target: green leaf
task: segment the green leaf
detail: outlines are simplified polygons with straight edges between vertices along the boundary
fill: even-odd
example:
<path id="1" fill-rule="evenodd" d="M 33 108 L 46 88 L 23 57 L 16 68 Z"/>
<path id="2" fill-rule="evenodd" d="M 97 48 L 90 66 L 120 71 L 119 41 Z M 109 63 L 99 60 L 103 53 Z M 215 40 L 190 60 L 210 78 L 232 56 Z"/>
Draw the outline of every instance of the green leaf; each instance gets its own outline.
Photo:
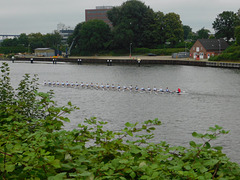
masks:
<path id="1" fill-rule="evenodd" d="M 124 124 L 126 125 L 124 126 L 128 127 L 132 127 L 132 124 L 128 122 Z"/>
<path id="2" fill-rule="evenodd" d="M 208 149 L 212 148 L 211 147 L 210 143 L 208 142 L 205 143 L 205 148 Z"/>
<path id="3" fill-rule="evenodd" d="M 130 131 L 127 131 L 127 134 L 132 137 L 133 135 L 134 134 Z"/>
<path id="4" fill-rule="evenodd" d="M 221 151 L 223 148 L 224 147 L 218 146 L 214 146 L 213 149 Z"/>
<path id="5" fill-rule="evenodd" d="M 55 160 L 50 163 L 50 164 L 56 168 L 60 168 L 61 167 L 60 164 L 60 160 L 56 159 Z"/>
<path id="6" fill-rule="evenodd" d="M 195 148 L 196 147 L 196 143 L 193 141 L 191 141 L 189 142 L 190 146 Z"/>
<path id="7" fill-rule="evenodd" d="M 202 166 L 201 165 L 200 172 L 203 173 L 204 173 L 208 171 L 208 169 L 206 167 Z"/>
<path id="8" fill-rule="evenodd" d="M 90 172 L 84 171 L 84 172 L 80 174 L 80 176 L 87 177 L 92 175 L 92 173 Z"/>
<path id="9" fill-rule="evenodd" d="M 140 163 L 139 166 L 140 168 L 146 166 L 147 165 L 145 161 L 144 161 Z"/>
<path id="10" fill-rule="evenodd" d="M 216 159 L 209 159 L 211 160 L 206 160 L 204 163 L 205 166 L 214 166 L 220 161 Z"/>
<path id="11" fill-rule="evenodd" d="M 193 137 L 197 138 L 198 137 L 198 133 L 197 132 L 193 132 L 192 135 Z"/>
<path id="12" fill-rule="evenodd" d="M 60 173 L 55 176 L 52 176 L 48 177 L 48 180 L 61 180 L 65 178 L 66 176 L 66 172 L 62 173 Z"/>
<path id="13" fill-rule="evenodd" d="M 136 176 L 135 172 L 132 171 L 130 174 L 130 175 L 133 180 Z"/>
<path id="14" fill-rule="evenodd" d="M 15 165 L 11 164 L 10 165 L 6 165 L 6 168 L 5 168 L 7 172 L 13 172 L 15 169 Z"/>

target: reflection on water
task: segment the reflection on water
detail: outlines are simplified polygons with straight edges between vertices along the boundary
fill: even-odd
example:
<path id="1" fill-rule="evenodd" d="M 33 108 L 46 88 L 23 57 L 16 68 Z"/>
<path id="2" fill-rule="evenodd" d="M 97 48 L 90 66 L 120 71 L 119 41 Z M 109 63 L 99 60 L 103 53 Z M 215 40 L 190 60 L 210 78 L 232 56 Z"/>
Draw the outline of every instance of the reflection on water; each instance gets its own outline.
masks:
<path id="1" fill-rule="evenodd" d="M 149 87 L 168 88 L 175 91 L 179 87 L 188 93 L 183 95 L 169 94 L 142 93 L 110 91 L 56 87 L 40 86 L 40 90 L 45 92 L 53 89 L 55 93 L 55 98 L 59 105 L 64 105 L 69 101 L 78 106 L 80 110 L 75 112 L 70 115 L 71 122 L 65 125 L 65 129 L 72 129 L 77 127 L 77 124 L 83 122 L 84 118 L 95 116 L 99 119 L 108 122 L 107 128 L 114 130 L 118 130 L 122 128 L 126 122 L 138 122 L 158 118 L 162 121 L 162 125 L 156 130 L 154 141 L 158 142 L 163 140 L 168 142 L 173 145 L 181 145 L 188 146 L 188 142 L 192 139 L 191 133 L 194 131 L 203 132 L 210 126 L 218 125 L 223 126 L 226 130 L 231 130 L 230 134 L 220 138 L 215 144 L 224 145 L 224 150 L 232 159 L 240 164 L 240 144 L 239 140 L 240 114 L 239 110 L 240 100 L 240 70 L 186 66 L 156 65 L 138 67 L 132 65 L 128 66 L 124 65 L 107 66 L 103 65 L 77 65 L 68 63 L 56 64 L 56 65 L 45 63 L 10 63 L 11 75 L 14 85 L 16 85 L 25 73 L 35 74 L 39 75 L 40 82 L 47 81 L 62 81 L 91 83 L 118 84 L 129 86 L 130 85 L 141 87 Z"/>

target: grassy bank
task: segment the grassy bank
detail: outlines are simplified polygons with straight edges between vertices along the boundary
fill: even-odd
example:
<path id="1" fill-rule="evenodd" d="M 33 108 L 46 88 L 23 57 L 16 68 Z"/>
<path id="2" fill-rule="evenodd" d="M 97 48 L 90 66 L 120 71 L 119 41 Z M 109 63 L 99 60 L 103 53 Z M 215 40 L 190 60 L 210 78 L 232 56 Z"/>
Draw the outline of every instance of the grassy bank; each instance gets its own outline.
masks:
<path id="1" fill-rule="evenodd" d="M 234 45 L 232 46 L 231 46 L 224 51 L 221 55 L 210 57 L 209 61 L 226 61 L 237 62 L 235 61 L 239 62 L 240 60 L 240 46 Z"/>

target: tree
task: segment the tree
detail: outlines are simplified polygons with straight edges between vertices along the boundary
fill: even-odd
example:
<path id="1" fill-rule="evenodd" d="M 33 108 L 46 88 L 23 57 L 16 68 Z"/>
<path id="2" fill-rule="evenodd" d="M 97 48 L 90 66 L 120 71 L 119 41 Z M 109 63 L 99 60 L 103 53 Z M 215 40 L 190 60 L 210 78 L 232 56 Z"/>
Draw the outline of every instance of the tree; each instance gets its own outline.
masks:
<path id="1" fill-rule="evenodd" d="M 151 24 L 155 23 L 154 22 L 154 14 L 153 10 L 146 6 L 143 2 L 136 0 L 131 0 L 124 2 L 121 6 L 117 7 L 114 7 L 112 10 L 108 11 L 108 17 L 112 23 L 113 25 L 113 40 L 114 40 L 113 44 L 115 48 L 129 48 L 129 44 L 131 43 L 135 46 L 141 47 L 147 45 L 145 44 L 149 44 L 149 39 L 151 39 L 151 33 L 152 28 Z"/>
<path id="2" fill-rule="evenodd" d="M 70 47 L 72 44 L 71 54 L 80 54 L 81 50 L 80 52 L 80 31 L 83 24 L 83 22 L 78 24 L 77 24 L 74 29 L 73 34 L 70 36 L 69 37 L 67 41 L 68 41 L 68 46 Z"/>
<path id="3" fill-rule="evenodd" d="M 184 34 L 182 23 L 178 14 L 173 13 L 169 13 L 164 16 L 164 25 L 163 29 L 165 36 L 165 40 L 166 42 L 170 42 L 173 46 L 177 44 L 179 42 L 183 40 L 183 32 Z"/>
<path id="4" fill-rule="evenodd" d="M 206 30 L 203 26 L 203 28 L 198 31 L 197 30 L 198 39 L 208 39 L 209 38 L 209 34 L 210 32 L 207 28 Z"/>
<path id="5" fill-rule="evenodd" d="M 183 25 L 184 36 L 184 40 L 190 39 L 189 38 L 190 33 L 192 33 L 192 28 L 191 27 L 187 25 Z"/>
<path id="6" fill-rule="evenodd" d="M 20 35 L 18 39 L 18 44 L 20 44 L 24 46 L 24 47 L 28 47 L 29 42 L 28 37 L 25 33 L 24 33 L 20 34 Z"/>
<path id="7" fill-rule="evenodd" d="M 29 43 L 29 47 L 30 45 L 31 51 L 32 51 L 37 48 L 44 48 L 45 45 L 44 44 L 43 35 L 40 33 L 32 33 L 28 35 Z"/>
<path id="8" fill-rule="evenodd" d="M 237 26 L 235 29 L 235 34 L 236 44 L 240 46 L 240 26 Z"/>
<path id="9" fill-rule="evenodd" d="M 104 21 L 95 19 L 87 22 L 81 23 L 76 26 L 73 35 L 69 38 L 70 42 L 74 42 L 73 51 L 78 54 L 81 53 L 87 53 L 87 54 L 91 53 L 95 53 L 102 50 L 106 50 L 109 46 L 109 42 L 111 38 L 111 33 L 110 28 Z"/>
<path id="10" fill-rule="evenodd" d="M 154 24 L 152 24 L 153 28 L 152 33 L 153 38 L 152 39 L 153 43 L 157 45 L 163 45 L 165 42 L 165 35 L 163 30 L 164 28 L 164 13 L 159 11 L 157 12 L 155 12 L 154 20 Z"/>
<path id="11" fill-rule="evenodd" d="M 215 30 L 215 36 L 218 38 L 226 38 L 228 42 L 231 38 L 234 38 L 234 30 L 237 25 L 239 25 L 240 21 L 240 20 L 236 13 L 235 13 L 231 11 L 225 11 L 220 14 L 219 14 L 215 20 L 212 25 L 213 25 L 213 29 Z"/>
<path id="12" fill-rule="evenodd" d="M 43 35 L 42 39 L 43 37 L 44 46 L 46 47 L 57 48 L 57 46 L 61 44 L 61 41 L 62 37 L 59 33 L 55 31 L 55 32 L 51 34 L 49 33 L 45 35 Z"/>
<path id="13" fill-rule="evenodd" d="M 18 39 L 16 38 L 12 39 L 7 39 L 3 40 L 3 43 L 2 41 L 1 46 L 6 47 L 11 47 L 19 45 L 18 44 Z"/>

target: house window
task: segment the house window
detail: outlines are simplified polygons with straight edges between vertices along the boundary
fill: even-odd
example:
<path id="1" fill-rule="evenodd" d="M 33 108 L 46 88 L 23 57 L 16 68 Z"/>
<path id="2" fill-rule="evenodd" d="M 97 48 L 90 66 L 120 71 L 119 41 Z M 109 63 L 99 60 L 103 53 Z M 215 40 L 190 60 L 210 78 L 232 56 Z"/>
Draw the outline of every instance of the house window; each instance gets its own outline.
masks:
<path id="1" fill-rule="evenodd" d="M 199 52 L 199 47 L 196 47 L 196 52 Z"/>

